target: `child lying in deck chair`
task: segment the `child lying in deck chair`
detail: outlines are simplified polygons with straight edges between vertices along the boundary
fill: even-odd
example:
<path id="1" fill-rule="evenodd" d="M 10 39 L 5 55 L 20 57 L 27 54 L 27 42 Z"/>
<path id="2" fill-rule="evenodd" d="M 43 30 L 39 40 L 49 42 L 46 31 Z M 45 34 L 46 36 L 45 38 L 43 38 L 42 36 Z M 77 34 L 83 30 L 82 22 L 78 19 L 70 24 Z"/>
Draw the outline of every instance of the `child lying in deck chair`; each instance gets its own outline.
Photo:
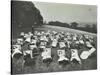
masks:
<path id="1" fill-rule="evenodd" d="M 56 47 L 58 42 L 57 39 L 53 39 L 52 43 L 52 47 Z"/>
<path id="2" fill-rule="evenodd" d="M 41 41 L 39 47 L 40 50 L 38 51 L 43 52 L 46 47 L 47 42 L 43 41 Z"/>
<path id="3" fill-rule="evenodd" d="M 35 64 L 35 56 L 39 55 L 37 48 L 38 47 L 34 44 L 30 44 L 29 46 L 29 50 L 24 51 L 23 54 L 24 52 L 24 57 L 25 63 L 23 64 L 27 65 L 31 65 L 30 66 Z"/>
<path id="4" fill-rule="evenodd" d="M 41 55 L 42 57 L 43 63 L 45 63 L 50 64 L 52 61 L 51 52 L 51 48 L 45 48 Z"/>
<path id="5" fill-rule="evenodd" d="M 21 55 L 22 57 L 21 46 L 22 45 L 13 45 L 12 54 L 12 58 L 15 57 L 16 58 L 20 58 Z"/>
<path id="6" fill-rule="evenodd" d="M 66 47 L 65 42 L 61 41 L 60 43 L 59 41 L 59 47 L 61 48 L 65 48 Z"/>
<path id="7" fill-rule="evenodd" d="M 83 51 L 80 56 L 82 60 L 83 59 L 87 59 L 90 55 L 91 57 L 91 53 L 92 55 L 96 50 L 91 44 L 91 43 L 87 41 L 86 44 L 86 45 L 89 50 L 87 51 Z"/>
<path id="8" fill-rule="evenodd" d="M 65 50 L 57 50 L 57 55 L 58 53 L 59 59 L 58 60 L 59 64 L 64 65 L 68 63 L 69 61 L 70 60 L 66 57 L 65 56 Z"/>

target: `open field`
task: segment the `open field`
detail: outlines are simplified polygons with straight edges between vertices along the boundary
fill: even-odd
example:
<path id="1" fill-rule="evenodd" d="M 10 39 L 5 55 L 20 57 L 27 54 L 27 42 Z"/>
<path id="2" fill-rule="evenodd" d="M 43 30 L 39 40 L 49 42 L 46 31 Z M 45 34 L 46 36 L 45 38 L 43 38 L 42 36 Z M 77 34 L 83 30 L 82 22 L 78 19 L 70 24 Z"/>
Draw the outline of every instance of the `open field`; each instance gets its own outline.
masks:
<path id="1" fill-rule="evenodd" d="M 64 66 L 59 65 L 57 61 L 58 60 L 57 51 L 58 48 L 52 48 L 53 61 L 52 61 L 48 66 L 42 62 L 41 57 L 40 55 L 37 56 L 34 62 L 35 62 L 35 64 L 31 66 L 27 66 L 21 67 L 22 61 L 23 58 L 18 59 L 20 60 L 12 59 L 12 73 L 15 74 L 33 73 L 37 73 L 50 72 L 56 72 L 65 71 L 69 71 L 84 70 L 92 70 L 97 69 L 97 51 L 94 52 L 92 56 L 85 60 L 82 60 L 82 64 L 76 64 L 71 62 L 68 64 Z M 42 30 L 46 31 L 49 30 L 53 31 L 52 30 L 60 32 L 58 31 L 61 31 L 74 33 L 81 34 L 87 34 L 95 37 L 95 47 L 97 50 L 97 35 L 95 34 L 86 32 L 73 29 L 65 28 L 64 27 L 50 26 L 45 25 L 45 26 L 37 28 L 35 29 L 38 30 Z M 27 32 L 31 30 L 31 28 L 24 28 L 22 29 L 18 32 L 16 30 L 17 35 L 16 33 L 13 37 L 14 37 L 14 40 L 19 34 L 19 32 L 23 31 Z M 79 56 L 82 51 L 88 49 L 84 47 L 80 47 L 82 48 L 78 50 L 79 52 Z M 69 59 L 70 57 L 70 51 L 68 50 L 67 49 L 66 54 L 68 57 Z"/>
<path id="2" fill-rule="evenodd" d="M 68 32 L 80 34 L 85 34 L 95 36 L 97 35 L 94 33 L 87 32 L 78 30 L 72 29 L 65 27 L 53 26 L 47 25 L 43 25 L 41 29 L 40 27 L 39 29 L 44 30 L 53 30 L 59 32 L 63 31 L 64 32 Z M 37 29 L 38 29 L 38 28 L 37 27 Z"/>
<path id="3" fill-rule="evenodd" d="M 49 30 L 53 30 L 59 32 L 59 31 L 68 32 L 80 34 L 86 34 L 91 35 L 96 37 L 98 36 L 94 33 L 87 32 L 73 29 L 63 27 L 53 26 L 48 25 L 44 25 L 41 27 L 35 28 L 35 30 L 45 30 L 45 31 Z M 28 28 L 22 28 L 16 29 L 15 35 L 14 33 L 12 36 L 13 39 L 19 37 L 17 36 L 21 33 L 19 32 L 28 32 L 32 30 L 30 27 L 26 27 Z"/>

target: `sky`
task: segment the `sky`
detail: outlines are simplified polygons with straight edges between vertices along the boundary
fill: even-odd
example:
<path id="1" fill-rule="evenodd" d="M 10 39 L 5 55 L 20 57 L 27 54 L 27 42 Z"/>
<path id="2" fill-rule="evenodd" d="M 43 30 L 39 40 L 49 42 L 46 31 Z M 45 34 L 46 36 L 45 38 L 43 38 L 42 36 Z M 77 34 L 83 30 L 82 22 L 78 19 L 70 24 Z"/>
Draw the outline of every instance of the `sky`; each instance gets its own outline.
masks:
<path id="1" fill-rule="evenodd" d="M 79 22 L 86 23 L 96 23 L 97 19 L 97 6 L 93 5 L 84 5 L 70 4 L 57 3 L 53 3 L 41 2 L 32 2 L 35 4 L 36 8 L 38 8 L 40 10 L 41 14 L 43 17 L 44 21 L 48 22 L 51 21 L 58 21 L 68 23 L 73 22 L 76 21 L 74 22 L 78 22 L 81 23 Z"/>

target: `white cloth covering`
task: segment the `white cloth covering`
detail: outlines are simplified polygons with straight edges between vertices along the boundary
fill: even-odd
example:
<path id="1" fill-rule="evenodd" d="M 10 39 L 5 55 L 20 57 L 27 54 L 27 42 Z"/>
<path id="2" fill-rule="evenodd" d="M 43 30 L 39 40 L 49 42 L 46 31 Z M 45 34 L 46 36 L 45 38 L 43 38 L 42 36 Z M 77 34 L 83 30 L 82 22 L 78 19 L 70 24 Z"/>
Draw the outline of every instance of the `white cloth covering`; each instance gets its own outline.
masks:
<path id="1" fill-rule="evenodd" d="M 25 41 L 30 43 L 31 42 L 31 38 L 29 37 L 27 37 Z"/>
<path id="2" fill-rule="evenodd" d="M 84 41 L 83 40 L 79 40 L 80 45 L 81 44 L 84 44 Z"/>
<path id="3" fill-rule="evenodd" d="M 29 46 L 32 51 L 35 47 L 36 48 L 38 47 L 36 45 L 31 45 Z"/>
<path id="4" fill-rule="evenodd" d="M 83 51 L 80 56 L 81 59 L 87 59 L 89 55 L 89 51 Z"/>
<path id="5" fill-rule="evenodd" d="M 90 42 L 86 41 L 86 46 L 90 48 L 91 47 L 93 47 Z"/>
<path id="6" fill-rule="evenodd" d="M 88 58 L 92 53 L 96 51 L 96 49 L 94 48 L 92 48 L 88 51 L 83 51 L 80 55 L 81 59 L 88 59 Z"/>
<path id="7" fill-rule="evenodd" d="M 52 58 L 51 55 L 51 48 L 45 48 L 41 55 L 43 60 L 48 58 Z"/>
<path id="8" fill-rule="evenodd" d="M 30 54 L 31 56 L 32 50 L 27 50 L 23 52 L 24 54 L 25 55 Z"/>
<path id="9" fill-rule="evenodd" d="M 65 56 L 65 50 L 57 50 L 57 53 L 59 57 L 58 62 L 61 61 L 65 60 L 68 61 L 70 60 L 66 57 Z"/>
<path id="10" fill-rule="evenodd" d="M 12 54 L 12 59 L 14 55 L 18 53 L 21 54 L 23 53 L 17 48 L 13 50 L 14 52 Z"/>
<path id="11" fill-rule="evenodd" d="M 31 43 L 36 44 L 37 40 L 33 39 L 32 41 L 31 39 Z"/>
<path id="12" fill-rule="evenodd" d="M 60 49 L 61 48 L 67 47 L 66 46 L 64 42 L 63 42 L 59 42 Z"/>
<path id="13" fill-rule="evenodd" d="M 56 47 L 57 45 L 57 39 L 54 39 L 52 43 L 52 47 Z"/>
<path id="14" fill-rule="evenodd" d="M 73 61 L 74 59 L 78 61 L 80 65 L 81 63 L 81 59 L 79 58 L 78 51 L 77 49 L 71 49 L 71 57 L 70 61 Z"/>

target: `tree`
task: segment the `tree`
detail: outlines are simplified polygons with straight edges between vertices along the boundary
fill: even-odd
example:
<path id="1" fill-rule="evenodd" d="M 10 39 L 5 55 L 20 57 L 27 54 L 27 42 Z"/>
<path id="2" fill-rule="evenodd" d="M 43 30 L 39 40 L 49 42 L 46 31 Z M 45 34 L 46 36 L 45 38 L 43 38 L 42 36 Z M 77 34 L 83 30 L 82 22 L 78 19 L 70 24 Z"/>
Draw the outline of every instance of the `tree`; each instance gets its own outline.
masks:
<path id="1" fill-rule="evenodd" d="M 85 31 L 91 32 L 91 27 L 88 23 L 85 27 Z"/>
<path id="2" fill-rule="evenodd" d="M 68 23 L 64 23 L 59 21 L 51 21 L 47 23 L 50 25 L 58 26 L 65 27 L 69 27 L 69 24 Z"/>
<path id="3" fill-rule="evenodd" d="M 42 17 L 40 12 L 31 1 L 11 1 L 11 28 L 12 26 L 11 30 L 12 28 L 12 33 L 15 34 L 16 34 L 16 30 L 18 34 L 18 31 L 22 29 L 23 28 L 28 28 L 26 27 L 31 28 L 33 26 L 41 26 L 43 23 L 43 17 Z"/>
<path id="4" fill-rule="evenodd" d="M 92 31 L 93 33 L 97 33 L 97 26 L 98 25 L 94 24 L 92 26 Z"/>
<path id="5" fill-rule="evenodd" d="M 43 23 L 43 18 L 40 13 L 40 12 L 35 6 L 32 2 L 22 1 L 11 1 L 11 7 L 12 19 L 11 17 L 12 21 L 12 25 L 14 26 L 17 25 L 15 26 L 20 26 L 21 25 L 22 27 L 26 27 L 29 26 L 27 27 L 31 26 L 30 27 L 35 24 L 38 25 L 44 24 Z"/>
<path id="6" fill-rule="evenodd" d="M 78 23 L 76 22 L 72 22 L 71 25 L 71 27 L 76 29 L 78 25 Z"/>

